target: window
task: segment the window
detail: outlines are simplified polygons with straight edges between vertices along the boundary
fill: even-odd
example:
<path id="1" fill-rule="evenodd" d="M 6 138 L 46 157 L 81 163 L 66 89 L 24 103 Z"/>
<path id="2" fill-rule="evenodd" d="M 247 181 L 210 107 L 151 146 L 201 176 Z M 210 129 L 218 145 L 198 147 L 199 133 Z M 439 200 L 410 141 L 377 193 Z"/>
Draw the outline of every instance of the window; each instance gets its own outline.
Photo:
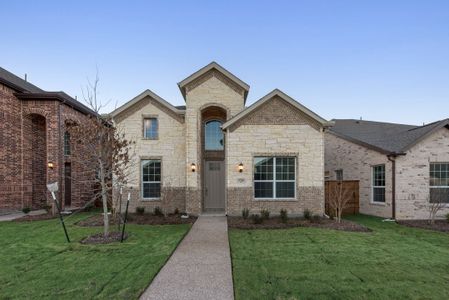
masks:
<path id="1" fill-rule="evenodd" d="M 224 148 L 224 137 L 221 128 L 222 123 L 219 121 L 213 120 L 215 121 L 212 121 L 206 122 L 205 127 L 205 150 L 213 150 L 217 151 L 225 149 Z"/>
<path id="2" fill-rule="evenodd" d="M 149 139 L 158 139 L 158 122 L 157 118 L 145 118 L 143 122 L 144 122 L 144 138 Z"/>
<path id="3" fill-rule="evenodd" d="M 372 167 L 372 202 L 379 203 L 385 203 L 385 165 L 378 165 Z"/>
<path id="4" fill-rule="evenodd" d="M 335 170 L 335 174 L 337 182 L 338 181 L 343 181 L 343 169 L 337 169 L 339 170 Z"/>
<path id="5" fill-rule="evenodd" d="M 296 173 L 295 163 L 296 159 L 293 157 L 254 157 L 254 198 L 295 198 L 295 191 L 296 187 L 295 183 Z"/>
<path id="6" fill-rule="evenodd" d="M 161 168 L 161 160 L 141 160 L 142 173 L 141 171 L 142 177 L 142 198 L 149 199 L 160 198 Z"/>
<path id="7" fill-rule="evenodd" d="M 449 163 L 430 163 L 430 203 L 449 203 Z"/>
<path id="8" fill-rule="evenodd" d="M 64 155 L 68 156 L 69 155 L 71 154 L 70 141 L 70 133 L 66 131 L 64 134 Z"/>

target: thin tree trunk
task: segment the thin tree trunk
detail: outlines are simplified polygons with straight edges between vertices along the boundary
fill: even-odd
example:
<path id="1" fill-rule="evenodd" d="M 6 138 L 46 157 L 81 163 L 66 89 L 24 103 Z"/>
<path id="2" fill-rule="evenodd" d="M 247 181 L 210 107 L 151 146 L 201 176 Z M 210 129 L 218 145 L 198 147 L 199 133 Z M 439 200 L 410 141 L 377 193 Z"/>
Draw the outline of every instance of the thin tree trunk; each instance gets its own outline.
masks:
<path id="1" fill-rule="evenodd" d="M 104 222 L 104 235 L 106 238 L 109 234 L 109 220 L 108 216 L 107 197 L 107 191 L 105 181 L 104 171 L 104 167 L 102 162 L 100 162 L 100 172 L 101 190 L 103 208 Z"/>

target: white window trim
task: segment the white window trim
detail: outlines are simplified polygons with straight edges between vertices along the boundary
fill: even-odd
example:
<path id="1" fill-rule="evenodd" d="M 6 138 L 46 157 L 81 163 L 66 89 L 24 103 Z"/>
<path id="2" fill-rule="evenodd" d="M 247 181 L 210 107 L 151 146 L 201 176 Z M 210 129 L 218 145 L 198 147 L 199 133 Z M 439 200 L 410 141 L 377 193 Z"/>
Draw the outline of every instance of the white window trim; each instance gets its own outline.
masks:
<path id="1" fill-rule="evenodd" d="M 379 164 L 377 165 L 372 165 L 371 168 L 371 199 L 370 203 L 376 205 L 386 205 L 386 168 L 385 164 Z M 374 177 L 375 179 L 374 173 L 375 167 L 379 167 L 380 166 L 384 166 L 385 185 L 383 186 L 375 186 L 374 183 Z M 383 188 L 385 192 L 384 191 L 385 197 L 385 201 L 383 202 L 378 201 L 374 201 L 374 189 L 376 188 Z"/>
<path id="2" fill-rule="evenodd" d="M 430 165 L 435 164 L 449 164 L 448 162 L 430 162 L 429 165 L 429 203 L 431 203 L 430 200 L 430 189 L 447 189 L 449 188 L 449 184 L 448 186 L 431 186 L 430 183 Z M 449 207 L 449 203 L 447 203 L 446 202 L 445 207 Z"/>
<path id="3" fill-rule="evenodd" d="M 161 197 L 144 197 L 144 183 L 159 183 L 160 185 L 160 191 L 162 188 L 162 160 L 160 159 L 141 159 L 140 171 L 141 189 L 141 199 L 144 201 L 156 201 L 161 199 Z M 161 178 L 161 181 L 143 181 L 143 163 L 147 161 L 159 161 L 160 163 L 161 170 L 160 174 Z"/>
<path id="4" fill-rule="evenodd" d="M 253 159 L 253 166 L 254 164 L 254 159 L 257 158 L 273 158 L 273 180 L 255 180 L 254 177 L 254 166 L 253 169 L 253 198 L 257 201 L 271 200 L 278 201 L 292 201 L 296 200 L 296 188 L 297 190 L 296 181 L 297 175 L 296 157 L 288 156 L 254 156 Z M 276 180 L 276 158 L 294 158 L 295 175 L 295 179 L 293 180 Z M 292 197 L 282 197 L 280 198 L 276 197 L 276 182 L 293 182 L 294 184 L 294 196 Z M 255 183 L 257 182 L 271 182 L 273 185 L 273 197 L 255 197 Z"/>

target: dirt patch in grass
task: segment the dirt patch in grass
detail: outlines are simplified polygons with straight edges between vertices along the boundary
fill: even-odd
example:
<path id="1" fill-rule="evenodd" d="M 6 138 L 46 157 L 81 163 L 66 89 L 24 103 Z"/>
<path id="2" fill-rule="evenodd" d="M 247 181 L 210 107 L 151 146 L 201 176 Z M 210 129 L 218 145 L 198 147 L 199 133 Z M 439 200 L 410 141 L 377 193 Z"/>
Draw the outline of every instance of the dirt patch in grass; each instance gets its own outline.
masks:
<path id="1" fill-rule="evenodd" d="M 53 219 L 58 218 L 58 215 L 54 215 L 50 213 L 45 213 L 47 214 L 33 215 L 26 215 L 17 219 L 12 220 L 15 222 L 21 222 L 36 221 Z"/>
<path id="2" fill-rule="evenodd" d="M 429 220 L 403 220 L 401 221 L 397 221 L 398 224 L 403 225 L 409 227 L 419 228 L 438 231 L 445 232 L 449 232 L 449 222 L 445 220 L 435 220 L 435 224 L 429 224 Z"/>
<path id="3" fill-rule="evenodd" d="M 323 218 L 319 219 L 308 220 L 301 218 L 289 218 L 286 223 L 282 222 L 281 218 L 277 217 L 266 219 L 260 224 L 255 224 L 251 218 L 245 219 L 241 217 L 228 217 L 228 225 L 230 228 L 247 229 L 279 229 L 297 227 L 313 227 L 345 231 L 360 232 L 370 232 L 370 229 L 360 224 L 346 220 L 342 220 L 340 224 L 333 220 Z"/>
<path id="4" fill-rule="evenodd" d="M 160 225 L 183 224 L 191 224 L 195 222 L 197 218 L 195 217 L 189 216 L 189 218 L 181 218 L 181 215 L 175 214 L 164 216 L 157 216 L 150 214 L 137 214 L 133 213 L 128 215 L 127 224 L 150 225 Z M 77 225 L 86 227 L 103 226 L 103 214 L 98 214 L 88 218 L 77 223 Z M 117 225 L 119 221 L 117 217 L 110 215 L 110 221 L 109 219 L 111 225 Z"/>
<path id="5" fill-rule="evenodd" d="M 85 244 L 107 244 L 111 243 L 118 242 L 121 240 L 121 232 L 110 232 L 108 236 L 106 237 L 105 238 L 104 233 L 97 233 L 89 236 L 80 241 L 80 243 Z M 124 240 L 126 240 L 129 234 L 125 233 L 124 236 Z"/>

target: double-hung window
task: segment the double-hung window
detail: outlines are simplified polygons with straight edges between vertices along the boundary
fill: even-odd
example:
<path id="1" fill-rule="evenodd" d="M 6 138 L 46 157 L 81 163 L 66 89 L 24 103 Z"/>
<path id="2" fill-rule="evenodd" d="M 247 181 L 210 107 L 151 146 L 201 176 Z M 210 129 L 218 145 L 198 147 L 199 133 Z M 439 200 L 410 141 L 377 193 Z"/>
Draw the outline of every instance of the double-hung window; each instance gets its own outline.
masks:
<path id="1" fill-rule="evenodd" d="M 161 186 L 161 160 L 152 159 L 154 160 L 142 160 L 141 163 L 142 185 L 142 199 L 155 199 L 160 198 Z"/>
<path id="2" fill-rule="evenodd" d="M 372 202 L 377 203 L 385 203 L 385 165 L 383 164 L 381 165 L 377 165 L 372 167 Z"/>
<path id="3" fill-rule="evenodd" d="M 158 139 L 158 119 L 156 118 L 144 118 L 143 123 L 143 134 L 145 139 Z"/>
<path id="4" fill-rule="evenodd" d="M 430 203 L 449 203 L 449 163 L 430 163 Z"/>
<path id="5" fill-rule="evenodd" d="M 254 197 L 257 199 L 295 199 L 296 190 L 296 157 L 254 157 Z"/>

